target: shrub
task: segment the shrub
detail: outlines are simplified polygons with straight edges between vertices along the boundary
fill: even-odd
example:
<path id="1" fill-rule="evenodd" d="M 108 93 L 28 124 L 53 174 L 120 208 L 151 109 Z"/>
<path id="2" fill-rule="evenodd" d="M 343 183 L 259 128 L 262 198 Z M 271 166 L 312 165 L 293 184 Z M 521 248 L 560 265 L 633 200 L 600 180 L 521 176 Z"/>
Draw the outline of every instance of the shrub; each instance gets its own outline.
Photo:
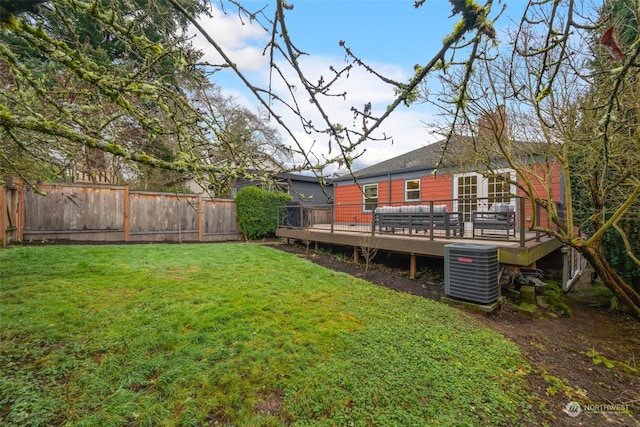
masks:
<path id="1" fill-rule="evenodd" d="M 237 192 L 236 205 L 237 218 L 240 229 L 247 239 L 258 239 L 274 236 L 277 225 L 277 207 L 287 205 L 293 198 L 286 193 L 269 191 L 256 187 L 246 187 Z"/>

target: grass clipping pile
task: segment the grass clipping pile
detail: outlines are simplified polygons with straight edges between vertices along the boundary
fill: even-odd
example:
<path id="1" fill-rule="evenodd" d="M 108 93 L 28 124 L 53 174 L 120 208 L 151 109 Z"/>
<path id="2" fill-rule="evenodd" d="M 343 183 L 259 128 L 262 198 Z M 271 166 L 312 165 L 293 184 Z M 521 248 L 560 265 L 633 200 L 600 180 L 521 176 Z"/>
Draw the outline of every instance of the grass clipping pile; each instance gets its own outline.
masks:
<path id="1" fill-rule="evenodd" d="M 506 302 L 490 316 L 468 310 L 478 319 L 517 344 L 531 365 L 530 381 L 531 391 L 538 396 L 539 404 L 534 410 L 541 425 L 562 426 L 640 426 L 640 323 L 618 310 L 612 309 L 610 291 L 587 280 L 580 280 L 567 295 L 554 286 L 545 286 L 536 290 L 535 310 L 531 312 L 520 310 L 519 293 L 509 291 L 509 285 L 505 290 Z M 325 267 L 350 274 L 380 286 L 426 298 L 440 300 L 444 295 L 443 271 L 433 264 L 421 269 L 415 279 L 410 279 L 405 270 L 379 262 L 355 263 L 347 253 L 328 250 L 310 251 L 308 247 L 293 245 L 277 245 L 282 250 L 297 254 Z M 386 254 L 378 254 L 376 261 L 384 258 Z"/>

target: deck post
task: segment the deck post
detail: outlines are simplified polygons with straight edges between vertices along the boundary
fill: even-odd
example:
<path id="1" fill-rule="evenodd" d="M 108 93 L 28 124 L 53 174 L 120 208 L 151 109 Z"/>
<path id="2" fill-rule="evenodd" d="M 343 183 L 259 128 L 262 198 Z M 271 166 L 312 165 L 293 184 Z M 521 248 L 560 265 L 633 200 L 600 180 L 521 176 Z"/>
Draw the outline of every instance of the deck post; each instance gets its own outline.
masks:
<path id="1" fill-rule="evenodd" d="M 415 253 L 411 253 L 410 256 L 410 269 L 409 278 L 411 279 L 415 279 L 416 273 L 416 257 Z"/>
<path id="2" fill-rule="evenodd" d="M 359 254 L 358 247 L 356 246 L 354 246 L 353 257 L 354 263 L 356 263 L 356 265 L 359 261 Z"/>
<path id="3" fill-rule="evenodd" d="M 519 205 L 519 223 L 520 221 L 519 227 L 520 235 L 519 244 L 521 248 L 525 248 L 525 232 L 526 228 L 525 219 L 525 199 L 521 197 L 519 200 L 520 201 Z"/>
<path id="4" fill-rule="evenodd" d="M 335 214 L 335 205 L 332 205 L 331 208 L 331 215 L 330 228 L 330 232 L 333 233 L 334 233 Z"/>
<path id="5" fill-rule="evenodd" d="M 303 229 L 309 225 L 304 223 L 304 211 L 306 208 L 302 206 L 300 206 L 299 213 L 299 223 L 302 228 Z"/>
<path id="6" fill-rule="evenodd" d="M 376 212 L 372 211 L 371 216 L 371 225 L 370 223 L 371 229 L 371 236 L 374 236 L 375 234 L 375 213 Z"/>
<path id="7" fill-rule="evenodd" d="M 434 229 L 433 225 L 434 219 L 434 201 L 430 199 L 429 204 L 430 209 L 429 212 L 429 234 L 430 240 L 434 240 Z"/>

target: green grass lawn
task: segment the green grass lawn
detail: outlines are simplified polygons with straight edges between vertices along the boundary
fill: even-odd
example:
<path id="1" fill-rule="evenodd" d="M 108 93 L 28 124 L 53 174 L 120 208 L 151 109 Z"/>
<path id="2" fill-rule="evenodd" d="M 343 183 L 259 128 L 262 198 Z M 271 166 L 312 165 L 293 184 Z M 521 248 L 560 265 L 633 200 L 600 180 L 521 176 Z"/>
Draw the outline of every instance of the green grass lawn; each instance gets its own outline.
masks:
<path id="1" fill-rule="evenodd" d="M 456 309 L 439 303 L 387 290 L 272 248 L 250 244 L 151 245 L 14 247 L 0 252 L 0 425 L 44 425 L 112 426 L 127 425 L 221 425 L 260 426 L 264 425 L 445 426 L 512 425 L 527 421 L 531 415 L 525 380 L 528 366 L 516 346 Z"/>

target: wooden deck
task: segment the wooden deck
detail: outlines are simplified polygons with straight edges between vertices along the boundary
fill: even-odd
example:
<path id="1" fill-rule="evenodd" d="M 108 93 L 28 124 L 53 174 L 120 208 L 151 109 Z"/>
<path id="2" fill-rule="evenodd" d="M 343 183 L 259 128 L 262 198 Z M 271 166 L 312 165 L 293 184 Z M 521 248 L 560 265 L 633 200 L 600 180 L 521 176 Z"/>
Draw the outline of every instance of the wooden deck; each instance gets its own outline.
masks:
<path id="1" fill-rule="evenodd" d="M 276 230 L 276 236 L 288 239 L 346 246 L 361 247 L 366 246 L 393 252 L 405 253 L 418 256 L 439 257 L 445 257 L 445 245 L 457 243 L 495 245 L 498 249 L 498 259 L 501 264 L 521 266 L 533 266 L 540 259 L 563 246 L 557 239 L 527 231 L 524 236 L 518 232 L 515 237 L 496 236 L 472 237 L 471 229 L 465 230 L 465 237 L 454 236 L 446 237 L 441 230 L 432 236 L 426 233 L 410 233 L 406 230 L 393 232 L 379 232 L 371 233 L 371 227 L 365 224 L 343 225 L 318 224 L 311 227 L 301 228 L 293 228 L 281 227 Z"/>

